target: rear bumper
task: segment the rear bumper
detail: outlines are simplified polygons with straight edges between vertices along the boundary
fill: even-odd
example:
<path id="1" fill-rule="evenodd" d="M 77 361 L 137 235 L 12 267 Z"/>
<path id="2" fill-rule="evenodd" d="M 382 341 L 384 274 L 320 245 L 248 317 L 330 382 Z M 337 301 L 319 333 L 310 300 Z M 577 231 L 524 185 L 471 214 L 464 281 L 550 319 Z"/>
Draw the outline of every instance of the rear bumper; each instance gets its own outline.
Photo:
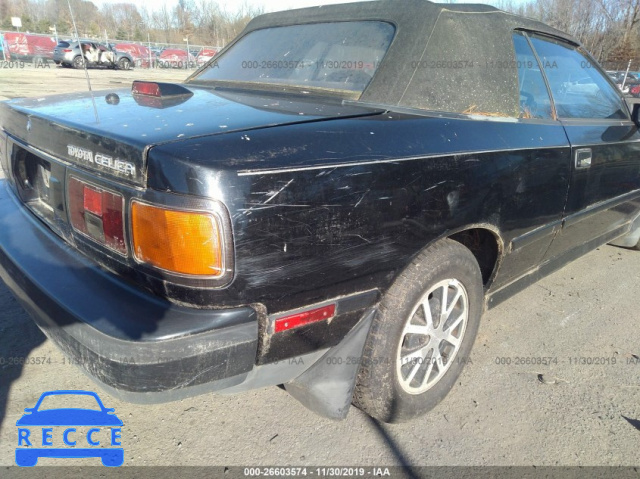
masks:
<path id="1" fill-rule="evenodd" d="M 0 180 L 0 276 L 47 336 L 61 348 L 69 360 L 76 363 L 115 395 L 138 402 L 155 402 L 175 399 L 205 391 L 225 389 L 242 383 L 255 364 L 258 341 L 258 314 L 250 307 L 219 310 L 201 310 L 177 306 L 138 289 L 103 270 L 62 241 L 22 206 L 8 189 L 5 180 Z"/>

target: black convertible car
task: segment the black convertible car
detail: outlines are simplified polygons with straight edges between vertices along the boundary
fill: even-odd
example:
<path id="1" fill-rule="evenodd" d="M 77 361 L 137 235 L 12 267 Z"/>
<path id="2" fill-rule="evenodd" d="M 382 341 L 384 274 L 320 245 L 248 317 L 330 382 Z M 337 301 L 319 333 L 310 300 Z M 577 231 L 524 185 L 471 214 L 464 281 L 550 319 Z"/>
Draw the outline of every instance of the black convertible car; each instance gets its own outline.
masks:
<path id="1" fill-rule="evenodd" d="M 576 40 L 548 26 L 483 5 L 442 5 L 420 0 L 383 0 L 262 15 L 252 21 L 240 36 L 182 84 L 135 82 L 131 89 L 15 100 L 0 105 L 0 158 L 8 180 L 0 182 L 0 275 L 45 333 L 112 394 L 131 401 L 166 401 L 212 391 L 228 393 L 281 384 L 307 407 L 331 418 L 344 418 L 352 402 L 383 421 L 405 421 L 434 407 L 450 390 L 468 358 L 484 311 L 572 260 L 607 242 L 636 247 L 640 233 L 640 141 L 637 108 L 626 104 L 614 84 Z"/>

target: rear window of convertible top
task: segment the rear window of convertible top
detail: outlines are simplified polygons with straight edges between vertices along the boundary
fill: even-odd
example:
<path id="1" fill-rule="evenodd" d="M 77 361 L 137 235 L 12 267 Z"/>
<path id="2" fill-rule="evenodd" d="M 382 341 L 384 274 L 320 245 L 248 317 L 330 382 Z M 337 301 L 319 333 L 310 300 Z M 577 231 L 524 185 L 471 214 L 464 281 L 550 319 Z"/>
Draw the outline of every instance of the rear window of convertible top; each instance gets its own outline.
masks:
<path id="1" fill-rule="evenodd" d="M 236 83 L 291 87 L 354 93 L 362 93 L 372 79 L 394 36 L 395 28 L 391 24 L 379 21 L 363 21 L 308 24 L 267 28 L 251 32 L 244 36 L 219 58 L 193 80 L 197 82 L 229 82 Z"/>

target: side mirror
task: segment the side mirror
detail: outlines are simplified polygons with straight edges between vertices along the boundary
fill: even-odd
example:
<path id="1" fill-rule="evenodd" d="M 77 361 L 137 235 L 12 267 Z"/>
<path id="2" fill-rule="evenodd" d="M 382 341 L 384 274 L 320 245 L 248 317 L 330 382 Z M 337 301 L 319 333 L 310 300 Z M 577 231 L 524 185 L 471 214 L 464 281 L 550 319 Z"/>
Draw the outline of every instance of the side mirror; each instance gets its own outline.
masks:
<path id="1" fill-rule="evenodd" d="M 632 120 L 640 129 L 640 103 L 633 103 L 632 106 L 631 112 L 632 116 Z"/>
<path id="2" fill-rule="evenodd" d="M 626 97 L 625 101 L 631 113 L 631 118 L 634 123 L 640 128 L 640 98 Z"/>

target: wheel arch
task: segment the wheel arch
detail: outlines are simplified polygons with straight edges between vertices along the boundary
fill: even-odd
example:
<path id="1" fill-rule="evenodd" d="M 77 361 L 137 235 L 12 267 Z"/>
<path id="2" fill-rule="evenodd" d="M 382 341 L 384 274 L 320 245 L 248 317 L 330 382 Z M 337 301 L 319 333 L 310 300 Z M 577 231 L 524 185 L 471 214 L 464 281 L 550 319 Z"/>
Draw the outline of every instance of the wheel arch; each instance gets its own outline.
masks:
<path id="1" fill-rule="evenodd" d="M 448 232 L 445 237 L 451 239 L 460 243 L 472 252 L 479 266 L 482 274 L 482 278 L 485 291 L 491 286 L 498 272 L 503 256 L 505 250 L 502 238 L 498 229 L 492 225 L 486 224 L 476 224 L 457 229 L 453 232 Z"/>
<path id="2" fill-rule="evenodd" d="M 383 295 L 402 272 L 409 267 L 415 258 L 428 248 L 445 239 L 450 239 L 465 246 L 474 256 L 481 270 L 484 292 L 488 291 L 496 278 L 506 252 L 505 242 L 499 228 L 489 223 L 473 223 L 446 230 L 440 235 L 430 240 L 419 249 L 398 269 L 394 271 L 388 284 L 378 288 Z"/>
<path id="3" fill-rule="evenodd" d="M 474 256 L 480 268 L 482 275 L 483 285 L 486 292 L 489 289 L 497 274 L 503 259 L 505 251 L 504 241 L 500 231 L 496 226 L 488 223 L 477 223 L 473 224 L 469 224 L 445 231 L 444 233 L 430 241 L 412 257 L 418 256 L 421 252 L 444 239 L 451 239 L 465 246 Z M 410 260 L 397 274 L 400 274 L 411 262 Z"/>

